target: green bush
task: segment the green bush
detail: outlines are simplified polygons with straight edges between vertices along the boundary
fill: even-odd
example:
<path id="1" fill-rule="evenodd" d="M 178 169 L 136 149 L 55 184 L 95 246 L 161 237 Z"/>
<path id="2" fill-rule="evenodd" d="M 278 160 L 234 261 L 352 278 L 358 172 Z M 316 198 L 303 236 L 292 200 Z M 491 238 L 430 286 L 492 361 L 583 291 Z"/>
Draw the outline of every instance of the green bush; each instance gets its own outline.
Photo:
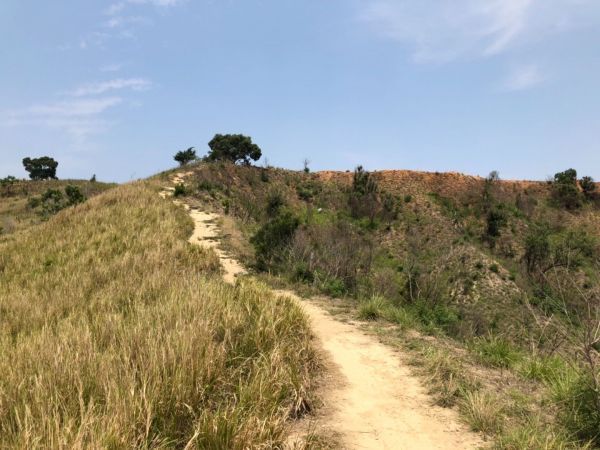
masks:
<path id="1" fill-rule="evenodd" d="M 486 236 L 492 240 L 500 236 L 502 228 L 506 225 L 507 219 L 505 212 L 499 208 L 496 207 L 489 210 L 486 219 Z"/>
<path id="2" fill-rule="evenodd" d="M 322 284 L 321 289 L 324 293 L 333 297 L 343 297 L 347 293 L 347 289 L 345 284 L 342 280 L 336 279 L 328 279 Z"/>
<path id="3" fill-rule="evenodd" d="M 187 190 L 184 184 L 182 183 L 180 183 L 176 185 L 174 189 L 173 194 L 176 197 L 178 197 L 187 195 Z"/>
<path id="4" fill-rule="evenodd" d="M 78 187 L 73 185 L 67 185 L 65 188 L 65 192 L 68 202 L 68 206 L 71 206 L 85 202 L 86 198 Z"/>
<path id="5" fill-rule="evenodd" d="M 308 265 L 303 262 L 299 262 L 294 268 L 292 277 L 294 281 L 305 282 L 310 283 L 314 282 L 315 277 L 313 272 L 309 269 Z"/>
<path id="6" fill-rule="evenodd" d="M 289 211 L 284 211 L 263 225 L 250 240 L 255 249 L 255 253 L 257 266 L 260 270 L 267 270 L 273 263 L 280 262 L 283 257 L 284 249 L 291 241 L 300 223 L 299 219 Z"/>
<path id="7" fill-rule="evenodd" d="M 581 207 L 581 193 L 580 193 L 577 181 L 577 173 L 575 169 L 569 169 L 563 172 L 556 173 L 552 182 L 552 192 L 555 203 L 560 206 L 570 209 L 575 209 Z"/>
<path id="8" fill-rule="evenodd" d="M 280 210 L 285 206 L 285 200 L 283 196 L 280 192 L 272 192 L 269 196 L 267 200 L 266 212 L 269 217 L 274 217 L 279 214 Z"/>

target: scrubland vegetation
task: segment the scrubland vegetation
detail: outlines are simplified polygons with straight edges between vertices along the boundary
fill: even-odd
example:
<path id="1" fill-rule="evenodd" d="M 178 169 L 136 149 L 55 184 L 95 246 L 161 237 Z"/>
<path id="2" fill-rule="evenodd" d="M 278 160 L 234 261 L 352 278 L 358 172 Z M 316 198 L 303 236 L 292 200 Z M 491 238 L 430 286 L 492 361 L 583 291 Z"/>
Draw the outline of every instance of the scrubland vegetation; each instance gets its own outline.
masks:
<path id="1" fill-rule="evenodd" d="M 91 181 L 71 180 L 22 181 L 10 176 L 0 179 L 0 242 L 9 238 L 11 234 L 44 221 L 64 208 L 80 203 L 115 186 L 114 184 Z"/>
<path id="2" fill-rule="evenodd" d="M 292 285 L 301 291 L 340 298 L 350 311 L 392 342 L 413 349 L 416 363 L 430 378 L 440 404 L 457 407 L 473 428 L 492 437 L 498 449 L 550 449 L 600 447 L 600 400 L 599 381 L 600 317 L 599 278 L 600 198 L 590 177 L 577 178 L 575 170 L 560 172 L 548 182 L 504 182 L 494 171 L 485 179 L 452 174 L 397 172 L 370 173 L 359 167 L 352 173 L 311 173 L 307 170 L 292 172 L 267 167 L 249 167 L 223 163 L 198 164 L 184 188 L 190 202 L 209 203 L 233 219 L 240 233 L 228 242 L 237 255 L 273 283 Z"/>
<path id="3" fill-rule="evenodd" d="M 0 243 L 0 448 L 107 448 L 111 449 L 152 448 L 221 449 L 276 448 L 282 444 L 285 419 L 302 414 L 310 405 L 309 372 L 315 363 L 307 324 L 301 311 L 290 300 L 273 296 L 263 284 L 247 281 L 231 287 L 220 280 L 217 255 L 186 243 L 193 225 L 184 211 L 161 199 L 148 183 L 135 183 L 115 188 L 75 206 L 69 206 L 40 224 L 10 236 Z M 51 186 L 34 184 L 40 195 Z M 19 185 L 18 189 L 30 189 L 31 185 Z"/>

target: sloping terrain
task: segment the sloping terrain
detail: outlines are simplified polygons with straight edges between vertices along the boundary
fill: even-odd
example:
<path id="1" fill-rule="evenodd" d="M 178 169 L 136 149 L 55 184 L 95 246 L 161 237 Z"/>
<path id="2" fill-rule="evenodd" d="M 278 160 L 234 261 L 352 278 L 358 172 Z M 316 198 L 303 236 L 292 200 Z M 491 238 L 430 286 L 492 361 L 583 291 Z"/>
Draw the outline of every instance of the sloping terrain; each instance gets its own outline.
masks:
<path id="1" fill-rule="evenodd" d="M 44 209 L 42 204 L 34 205 L 35 199 L 40 199 L 46 192 L 59 191 L 60 195 L 66 197 L 64 189 L 68 186 L 73 186 L 77 188 L 84 198 L 90 198 L 115 186 L 114 184 L 79 180 L 55 180 L 31 181 L 15 180 L 9 183 L 6 179 L 4 183 L 0 183 L 0 241 L 8 235 L 47 219 L 54 211 Z M 51 206 L 62 206 L 54 204 Z"/>
<path id="2" fill-rule="evenodd" d="M 310 319 L 311 328 L 318 341 L 318 346 L 323 349 L 330 366 L 327 372 L 327 381 L 318 392 L 323 405 L 313 426 L 318 428 L 318 432 L 327 435 L 334 434 L 343 449 L 435 449 L 462 450 L 478 448 L 482 442 L 479 437 L 467 430 L 452 411 L 432 405 L 421 384 L 410 372 L 397 353 L 361 332 L 356 325 L 345 324 L 336 320 L 314 303 L 303 301 L 290 291 L 275 291 L 277 295 L 291 298 L 300 305 Z M 213 222 L 220 217 L 216 214 L 192 209 L 185 203 L 175 199 L 176 204 L 183 207 L 194 221 L 195 229 L 190 242 L 207 249 L 215 248 L 219 230 Z M 223 270 L 223 278 L 232 284 L 236 277 L 243 273 L 238 263 L 223 251 L 217 248 Z M 309 432 L 305 431 L 295 438 L 295 446 L 305 446 Z M 185 179 L 194 173 L 181 173 L 173 176 L 172 181 L 176 184 L 185 183 Z M 174 192 L 172 187 L 162 192 L 165 199 L 169 191 Z"/>
<path id="3" fill-rule="evenodd" d="M 106 448 L 115 449 L 148 448 L 225 449 L 276 448 L 284 442 L 285 419 L 302 414 L 308 403 L 309 382 L 314 360 L 308 324 L 300 309 L 289 299 L 273 296 L 263 284 L 248 282 L 232 287 L 220 281 L 218 256 L 212 251 L 190 245 L 187 241 L 195 227 L 185 211 L 159 198 L 157 190 L 145 183 L 134 183 L 112 189 L 80 205 L 63 210 L 40 225 L 33 226 L 0 245 L 0 448 L 46 449 L 51 448 Z"/>
<path id="4" fill-rule="evenodd" d="M 328 304 L 350 320 L 360 319 L 371 323 L 368 328 L 383 339 L 411 353 L 440 404 L 458 408 L 464 420 L 493 439 L 497 448 L 576 448 L 599 445 L 600 415 L 598 349 L 600 345 L 599 199 L 597 193 L 583 189 L 570 170 L 559 174 L 550 182 L 516 182 L 499 180 L 495 173 L 486 179 L 461 175 L 390 171 L 369 173 L 359 168 L 353 173 L 311 173 L 219 163 L 199 164 L 188 169 L 191 173 L 176 191 L 188 204 L 221 214 L 225 247 L 273 285 L 294 289 L 306 295 L 324 294 L 335 299 Z"/>

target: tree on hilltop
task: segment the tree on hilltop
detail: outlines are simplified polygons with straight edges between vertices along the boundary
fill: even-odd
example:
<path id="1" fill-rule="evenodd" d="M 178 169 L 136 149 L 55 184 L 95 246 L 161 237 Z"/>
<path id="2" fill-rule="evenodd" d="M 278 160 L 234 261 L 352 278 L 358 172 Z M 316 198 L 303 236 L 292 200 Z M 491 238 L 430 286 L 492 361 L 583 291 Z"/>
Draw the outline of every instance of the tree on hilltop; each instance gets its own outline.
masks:
<path id="1" fill-rule="evenodd" d="M 179 166 L 183 166 L 197 159 L 196 153 L 194 147 L 191 147 L 186 150 L 184 150 L 180 151 L 175 154 L 174 159 L 176 161 L 181 165 Z"/>
<path id="2" fill-rule="evenodd" d="M 259 146 L 253 143 L 251 137 L 245 136 L 241 134 L 228 134 L 226 135 L 216 134 L 213 139 L 209 142 L 210 151 L 206 158 L 209 161 L 229 161 L 235 163 L 241 163 L 245 165 L 250 165 L 250 160 L 257 161 L 263 155 Z"/>
<path id="3" fill-rule="evenodd" d="M 31 158 L 27 157 L 22 160 L 25 169 L 29 174 L 30 179 L 35 180 L 57 179 L 56 174 L 56 170 L 58 165 L 57 161 L 50 157 L 46 156 L 38 158 Z"/>

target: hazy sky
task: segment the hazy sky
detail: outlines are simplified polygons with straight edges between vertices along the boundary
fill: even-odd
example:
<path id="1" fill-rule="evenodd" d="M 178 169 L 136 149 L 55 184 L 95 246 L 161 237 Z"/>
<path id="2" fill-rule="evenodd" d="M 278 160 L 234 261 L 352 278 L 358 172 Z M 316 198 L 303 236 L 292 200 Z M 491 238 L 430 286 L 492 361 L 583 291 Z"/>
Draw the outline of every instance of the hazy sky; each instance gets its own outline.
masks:
<path id="1" fill-rule="evenodd" d="M 59 176 L 88 178 L 95 172 L 99 179 L 122 181 L 145 176 L 174 165 L 173 153 L 194 145 L 202 155 L 215 132 L 250 134 L 273 165 L 300 169 L 304 158 L 311 160 L 313 169 L 351 169 L 359 163 L 370 169 L 400 168 L 436 171 L 457 171 L 484 175 L 496 168 L 502 177 L 540 179 L 571 166 L 600 180 L 600 0 L 84 0 L 0 0 L 0 177 L 10 174 L 24 176 L 20 161 L 25 156 L 53 155 L 60 161 Z"/>

